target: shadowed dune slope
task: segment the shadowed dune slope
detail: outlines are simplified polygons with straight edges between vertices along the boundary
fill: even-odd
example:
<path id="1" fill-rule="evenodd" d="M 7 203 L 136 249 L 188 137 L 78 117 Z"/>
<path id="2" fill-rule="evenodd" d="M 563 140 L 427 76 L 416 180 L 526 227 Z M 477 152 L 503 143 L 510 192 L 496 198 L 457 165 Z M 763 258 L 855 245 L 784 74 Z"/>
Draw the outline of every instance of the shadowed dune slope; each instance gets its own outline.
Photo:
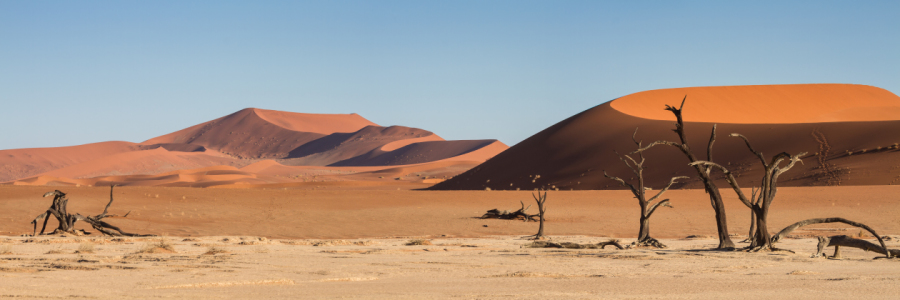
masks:
<path id="1" fill-rule="evenodd" d="M 350 133 L 334 133 L 304 144 L 290 152 L 287 160 L 282 162 L 289 165 L 315 165 L 324 166 L 359 156 L 380 148 L 387 144 L 425 138 L 444 140 L 432 133 L 421 129 L 399 126 L 384 127 L 376 126 L 367 126 L 357 131 Z"/>
<path id="2" fill-rule="evenodd" d="M 332 166 L 387 166 L 415 164 L 445 159 L 466 154 L 498 143 L 503 144 L 496 140 L 460 140 L 456 141 L 430 141 L 415 143 L 404 146 L 392 151 L 385 151 L 377 149 L 365 154 L 349 159 L 332 164 Z"/>
<path id="3" fill-rule="evenodd" d="M 459 176 L 435 185 L 430 189 L 533 189 L 537 188 L 569 190 L 598 189 L 620 189 L 617 184 L 603 176 L 603 171 L 627 180 L 634 176 L 613 151 L 628 153 L 636 148 L 630 137 L 638 127 L 637 137 L 645 145 L 656 140 L 678 141 L 674 131 L 674 117 L 664 109 L 664 104 L 678 105 L 684 96 L 683 90 L 642 110 L 655 110 L 670 115 L 666 121 L 633 116 L 614 109 L 618 104 L 627 103 L 630 95 L 595 107 L 553 125 Z M 783 186 L 840 185 L 884 185 L 900 183 L 900 149 L 900 121 L 863 121 L 850 118 L 850 121 L 815 123 L 787 122 L 780 124 L 747 124 L 719 123 L 712 157 L 715 161 L 725 165 L 737 175 L 739 183 L 744 187 L 757 186 L 762 174 L 760 163 L 739 138 L 729 137 L 729 133 L 740 133 L 749 138 L 755 148 L 769 158 L 782 151 L 794 154 L 808 151 L 803 163 L 783 175 L 779 182 Z M 692 178 L 674 187 L 702 188 L 686 158 L 676 148 L 658 146 L 646 152 L 645 177 L 648 186 L 655 189 L 663 188 L 671 176 L 684 175 Z M 706 159 L 706 148 L 713 122 L 687 122 L 685 126 L 689 143 L 698 157 Z M 704 110 L 710 100 L 688 93 L 683 114 L 690 121 L 692 114 L 712 114 Z M 885 97 L 871 100 L 865 92 L 858 97 L 848 94 L 848 102 L 867 108 L 871 101 L 878 105 L 890 103 Z M 771 103 L 783 102 L 785 107 L 793 109 L 816 105 L 807 98 L 781 98 Z M 798 85 L 799 90 L 784 95 L 793 95 L 815 87 Z M 744 115 L 766 117 L 747 108 Z M 721 178 L 718 183 L 721 189 L 729 187 Z M 835 85 L 821 85 L 827 91 Z M 790 86 L 775 86 L 782 90 Z M 844 110 L 855 108 L 848 104 Z"/>

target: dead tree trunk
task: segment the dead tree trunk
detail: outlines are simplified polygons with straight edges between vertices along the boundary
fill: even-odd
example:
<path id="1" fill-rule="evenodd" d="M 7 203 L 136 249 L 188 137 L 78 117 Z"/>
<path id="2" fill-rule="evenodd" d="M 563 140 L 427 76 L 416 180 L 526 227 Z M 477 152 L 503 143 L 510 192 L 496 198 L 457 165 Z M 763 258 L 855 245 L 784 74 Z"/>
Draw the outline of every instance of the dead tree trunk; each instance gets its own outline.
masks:
<path id="1" fill-rule="evenodd" d="M 621 185 L 630 189 L 637 200 L 641 210 L 640 217 L 640 224 L 638 238 L 633 245 L 638 246 L 651 246 L 659 248 L 665 248 L 666 246 L 657 240 L 651 237 L 649 233 L 650 218 L 659 206 L 671 207 L 669 199 L 664 199 L 654 203 L 665 192 L 675 183 L 677 179 L 686 179 L 686 176 L 679 176 L 671 178 L 669 184 L 648 200 L 646 197 L 646 189 L 643 174 L 645 159 L 642 151 L 637 153 L 639 159 L 635 159 L 628 155 L 618 155 L 621 160 L 632 170 L 637 179 L 637 186 L 627 182 L 618 177 L 608 175 L 604 169 L 604 176 L 619 183 Z M 631 138 L 639 150 L 641 147 L 641 142 L 636 140 L 637 128 Z"/>
<path id="2" fill-rule="evenodd" d="M 726 180 L 732 187 L 741 202 L 751 209 L 756 231 L 752 232 L 749 238 L 751 243 L 749 249 L 755 251 L 772 249 L 772 239 L 767 228 L 767 218 L 770 206 L 774 199 L 777 192 L 777 181 L 779 176 L 790 169 L 798 162 L 803 161 L 799 158 L 807 153 L 805 152 L 792 156 L 785 152 L 780 153 L 773 157 L 770 162 L 766 162 L 764 155 L 761 152 L 754 150 L 748 139 L 742 135 L 733 132 L 730 136 L 742 138 L 750 151 L 758 157 L 764 168 L 764 172 L 759 189 L 752 189 L 752 193 L 749 198 L 744 194 L 734 176 L 728 169 L 721 165 L 708 161 L 697 161 L 690 164 L 693 165 L 704 165 L 709 168 L 719 168 L 726 176 Z M 782 167 L 779 165 L 786 160 L 790 160 L 786 166 Z"/>
<path id="3" fill-rule="evenodd" d="M 827 223 L 841 223 L 864 229 L 870 233 L 879 241 L 881 248 L 885 250 L 884 254 L 889 258 L 896 254 L 893 254 L 895 250 L 888 250 L 881 236 L 876 233 L 872 228 L 864 224 L 852 221 L 842 218 L 817 218 L 800 221 L 786 227 L 772 237 L 772 243 L 776 243 L 793 231 L 801 227 L 809 225 Z M 819 252 L 821 252 L 823 247 L 821 238 Z M 836 255 L 837 253 L 837 247 L 836 249 Z"/>
<path id="4" fill-rule="evenodd" d="M 94 216 L 83 216 L 79 214 L 69 214 L 66 210 L 68 199 L 65 198 L 66 194 L 58 190 L 46 193 L 43 197 L 54 196 L 53 202 L 48 210 L 42 214 L 38 216 L 31 222 L 34 226 L 33 236 L 37 235 L 36 228 L 37 222 L 40 218 L 44 218 L 42 229 L 40 233 L 42 236 L 45 231 L 49 215 L 56 217 L 59 222 L 59 227 L 50 234 L 67 232 L 75 234 L 74 224 L 79 220 L 83 220 L 91 225 L 95 229 L 105 235 L 116 236 L 147 236 L 145 235 L 135 234 L 122 231 L 119 227 L 113 225 L 101 220 L 108 217 L 116 217 L 119 215 L 108 214 L 108 209 L 113 201 L 113 194 L 114 184 L 110 190 L 110 200 L 102 213 Z M 122 216 L 126 217 L 130 212 Z"/>
<path id="5" fill-rule="evenodd" d="M 710 176 L 711 169 L 708 166 L 696 164 L 692 165 L 703 183 L 705 191 L 709 196 L 711 203 L 715 213 L 719 242 L 718 249 L 732 249 L 735 247 L 728 233 L 726 213 L 723 201 L 718 189 Z M 665 109 L 672 112 L 676 118 L 676 127 L 673 131 L 679 136 L 680 143 L 668 141 L 656 141 L 643 148 L 634 151 L 630 154 L 640 153 L 656 145 L 666 145 L 674 147 L 680 150 L 691 163 L 699 161 L 688 144 L 684 128 L 682 114 L 683 106 L 686 99 L 686 95 L 679 108 L 667 105 Z M 713 125 L 711 135 L 707 147 L 707 161 L 712 161 L 712 147 L 716 138 L 716 125 Z"/>
<path id="6" fill-rule="evenodd" d="M 537 221 L 538 214 L 528 214 L 527 211 L 531 206 L 525 207 L 523 203 L 520 200 L 521 208 L 511 213 L 509 210 L 500 211 L 499 209 L 494 209 L 488 210 L 485 214 L 480 217 L 480 219 L 504 219 L 509 220 L 516 219 L 520 219 L 526 222 L 529 221 Z"/>
<path id="7" fill-rule="evenodd" d="M 39 215 L 31 222 L 33 225 L 33 235 L 36 234 L 37 221 L 44 217 L 42 228 L 40 234 L 44 234 L 48 222 L 51 215 L 57 219 L 58 223 L 58 227 L 53 231 L 54 233 L 65 232 L 70 232 L 73 228 L 75 221 L 77 221 L 75 217 L 67 213 L 67 207 L 68 199 L 66 198 L 66 194 L 58 190 L 57 190 L 43 194 L 43 197 L 54 196 L 51 206 L 45 212 Z"/>
<path id="8" fill-rule="evenodd" d="M 544 225 L 545 219 L 544 217 L 546 209 L 545 203 L 547 198 L 547 192 L 545 191 L 542 196 L 539 190 L 537 195 L 533 194 L 533 197 L 537 203 L 539 212 L 538 216 L 539 224 L 539 228 L 538 232 L 534 236 L 535 240 L 544 238 Z"/>
<path id="9" fill-rule="evenodd" d="M 840 246 L 857 248 L 866 251 L 870 251 L 886 255 L 887 258 L 900 256 L 900 250 L 896 249 L 888 249 L 865 240 L 853 238 L 845 235 L 837 235 L 839 236 L 823 237 L 818 237 L 817 253 L 811 257 L 820 257 L 824 256 L 824 249 L 829 246 L 834 246 L 834 255 L 830 258 L 841 259 Z"/>

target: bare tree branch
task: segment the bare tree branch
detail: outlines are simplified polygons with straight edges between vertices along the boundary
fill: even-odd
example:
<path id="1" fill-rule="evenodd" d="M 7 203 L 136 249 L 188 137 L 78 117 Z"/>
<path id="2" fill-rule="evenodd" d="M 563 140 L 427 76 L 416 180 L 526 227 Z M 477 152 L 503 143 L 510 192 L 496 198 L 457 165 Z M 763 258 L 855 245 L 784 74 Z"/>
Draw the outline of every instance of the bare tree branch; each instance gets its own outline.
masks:
<path id="1" fill-rule="evenodd" d="M 841 223 L 864 229 L 878 239 L 883 246 L 885 245 L 880 235 L 879 235 L 870 227 L 864 224 L 838 217 L 831 217 L 827 218 L 816 218 L 799 221 L 784 228 L 772 237 L 772 242 L 779 242 L 783 238 L 795 230 L 801 227 L 810 225 L 828 223 Z"/>
<path id="2" fill-rule="evenodd" d="M 726 176 L 726 180 L 732 187 L 738 196 L 740 201 L 748 207 L 752 208 L 753 204 L 748 200 L 746 196 L 741 189 L 733 175 L 728 169 L 723 166 L 713 162 L 707 161 L 696 161 L 689 164 L 693 166 L 696 165 L 703 165 L 708 167 L 712 167 L 720 169 Z"/>
<path id="3" fill-rule="evenodd" d="M 669 183 L 655 195 L 646 201 L 650 203 L 657 199 L 664 193 L 679 179 L 687 179 L 690 177 L 684 176 L 677 176 L 671 178 Z"/>

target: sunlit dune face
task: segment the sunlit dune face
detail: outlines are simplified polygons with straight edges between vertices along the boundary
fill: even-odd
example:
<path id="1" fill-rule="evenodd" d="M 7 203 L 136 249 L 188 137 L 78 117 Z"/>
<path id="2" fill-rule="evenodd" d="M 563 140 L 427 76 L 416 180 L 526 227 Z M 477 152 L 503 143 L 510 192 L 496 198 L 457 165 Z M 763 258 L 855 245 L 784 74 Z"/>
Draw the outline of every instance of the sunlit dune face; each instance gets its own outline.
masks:
<path id="1" fill-rule="evenodd" d="M 716 87 L 693 87 L 644 91 L 619 98 L 611 102 L 611 107 L 623 113 L 641 118 L 657 120 L 674 120 L 672 113 L 664 110 L 666 105 L 678 106 L 686 96 L 684 107 L 684 121 L 691 122 L 761 124 L 813 123 L 822 122 L 846 122 L 900 120 L 900 97 L 886 90 L 872 86 L 845 84 L 797 84 L 793 85 L 724 86 Z"/>

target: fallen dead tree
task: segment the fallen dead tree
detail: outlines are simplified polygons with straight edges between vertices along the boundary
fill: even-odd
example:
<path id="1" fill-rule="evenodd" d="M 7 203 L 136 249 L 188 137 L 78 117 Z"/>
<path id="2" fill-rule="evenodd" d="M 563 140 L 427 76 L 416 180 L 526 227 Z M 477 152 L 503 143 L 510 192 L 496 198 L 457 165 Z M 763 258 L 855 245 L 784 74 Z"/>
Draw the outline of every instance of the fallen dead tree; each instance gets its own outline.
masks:
<path id="1" fill-rule="evenodd" d="M 114 186 L 111 186 L 110 193 L 110 200 L 101 214 L 90 216 L 84 216 L 80 214 L 68 214 L 67 209 L 68 200 L 66 194 L 58 190 L 50 192 L 44 194 L 43 197 L 54 196 L 53 201 L 50 207 L 43 213 L 39 215 L 31 222 L 34 225 L 32 237 L 38 234 L 36 230 L 38 221 L 42 218 L 44 219 L 40 235 L 44 234 L 48 222 L 51 215 L 56 218 L 58 222 L 58 226 L 51 234 L 71 233 L 76 235 L 91 234 L 82 230 L 76 230 L 74 226 L 77 221 L 81 220 L 87 222 L 96 230 L 105 235 L 114 236 L 150 236 L 125 232 L 118 227 L 103 221 L 104 218 L 113 217 L 117 217 L 120 215 L 109 214 L 108 210 L 114 200 L 113 195 Z M 130 211 L 122 216 L 126 218 Z"/>
<path id="2" fill-rule="evenodd" d="M 830 258 L 841 259 L 840 247 L 851 247 L 886 255 L 887 258 L 900 256 L 900 249 L 888 249 L 865 240 L 859 239 L 844 235 L 837 235 L 839 236 L 823 237 L 818 237 L 817 253 L 811 257 L 825 257 L 824 251 L 826 247 L 833 246 L 834 248 L 834 255 Z"/>
<path id="3" fill-rule="evenodd" d="M 852 247 L 884 254 L 888 258 L 894 257 L 900 254 L 900 250 L 892 250 L 888 249 L 882 237 L 875 232 L 872 228 L 864 224 L 836 217 L 830 218 L 819 218 L 809 219 L 797 222 L 786 227 L 771 238 L 771 243 L 774 244 L 798 228 L 809 225 L 828 223 L 841 223 L 864 229 L 873 235 L 879 241 L 880 246 L 864 240 L 858 239 L 843 235 L 828 237 L 819 237 L 818 252 L 814 257 L 819 257 L 827 246 L 835 246 L 835 256 L 840 257 L 839 248 L 841 246 Z"/>
<path id="4" fill-rule="evenodd" d="M 511 212 L 508 210 L 501 211 L 497 209 L 492 209 L 487 211 L 484 215 L 479 218 L 483 219 L 500 219 L 513 220 L 534 221 L 538 221 L 539 214 L 529 214 L 525 212 L 532 206 L 525 207 L 523 202 L 519 201 L 522 207 L 515 211 Z"/>
<path id="5" fill-rule="evenodd" d="M 523 247 L 532 248 L 554 248 L 577 249 L 603 249 L 607 246 L 613 246 L 620 250 L 626 249 L 616 240 L 610 240 L 608 241 L 595 244 L 581 244 L 569 242 L 556 243 L 547 241 L 536 241 L 530 244 L 523 245 Z"/>

